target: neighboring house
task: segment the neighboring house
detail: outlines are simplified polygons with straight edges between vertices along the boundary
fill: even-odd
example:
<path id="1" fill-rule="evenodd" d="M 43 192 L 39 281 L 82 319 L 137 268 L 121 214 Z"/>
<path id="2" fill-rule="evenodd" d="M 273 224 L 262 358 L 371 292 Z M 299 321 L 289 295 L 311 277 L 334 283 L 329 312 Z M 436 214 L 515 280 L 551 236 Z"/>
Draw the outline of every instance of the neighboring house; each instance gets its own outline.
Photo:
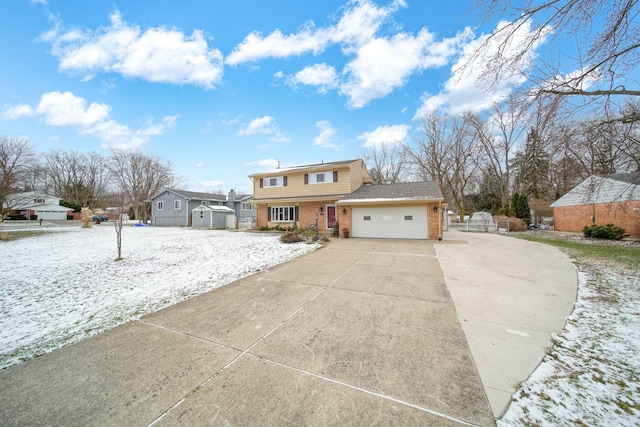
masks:
<path id="1" fill-rule="evenodd" d="M 640 173 L 619 173 L 600 176 L 591 176 L 552 204 L 554 215 L 555 229 L 560 231 L 581 232 L 584 227 L 596 224 L 604 225 L 611 224 L 624 228 L 631 237 L 640 238 Z"/>
<path id="2" fill-rule="evenodd" d="M 295 222 L 299 227 L 308 228 L 315 225 L 317 217 L 318 231 L 332 231 L 337 221 L 340 235 L 344 236 L 342 230 L 346 228 L 351 236 L 360 237 L 438 239 L 442 237 L 442 222 L 440 214 L 443 198 L 438 186 L 433 183 L 421 183 L 370 185 L 371 179 L 362 159 L 282 168 L 248 176 L 253 181 L 254 197 L 252 202 L 257 208 L 257 227 L 290 227 Z"/>
<path id="3" fill-rule="evenodd" d="M 236 220 L 243 220 L 247 218 L 255 218 L 255 209 L 248 203 L 252 195 L 236 195 L 234 190 L 231 190 L 227 196 L 219 194 L 203 193 L 172 189 L 167 189 L 151 198 L 152 208 L 152 223 L 157 226 L 193 226 L 193 211 L 200 206 L 217 207 L 226 207 L 235 210 Z"/>
<path id="4" fill-rule="evenodd" d="M 60 198 L 55 196 L 48 195 L 41 192 L 25 192 L 15 194 L 8 196 L 3 208 L 8 209 L 16 215 L 19 215 L 26 220 L 30 219 L 55 220 L 66 220 L 68 214 L 74 210 L 60 205 Z"/>

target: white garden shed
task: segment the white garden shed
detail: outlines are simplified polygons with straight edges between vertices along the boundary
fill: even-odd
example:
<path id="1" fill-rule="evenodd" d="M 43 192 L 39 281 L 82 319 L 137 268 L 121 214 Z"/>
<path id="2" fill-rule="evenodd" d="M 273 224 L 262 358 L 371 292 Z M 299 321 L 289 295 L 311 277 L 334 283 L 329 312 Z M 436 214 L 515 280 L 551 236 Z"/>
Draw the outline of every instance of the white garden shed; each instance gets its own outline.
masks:
<path id="1" fill-rule="evenodd" d="M 201 205 L 192 210 L 192 227 L 197 228 L 232 229 L 236 229 L 236 223 L 235 210 L 224 206 L 209 206 Z"/>

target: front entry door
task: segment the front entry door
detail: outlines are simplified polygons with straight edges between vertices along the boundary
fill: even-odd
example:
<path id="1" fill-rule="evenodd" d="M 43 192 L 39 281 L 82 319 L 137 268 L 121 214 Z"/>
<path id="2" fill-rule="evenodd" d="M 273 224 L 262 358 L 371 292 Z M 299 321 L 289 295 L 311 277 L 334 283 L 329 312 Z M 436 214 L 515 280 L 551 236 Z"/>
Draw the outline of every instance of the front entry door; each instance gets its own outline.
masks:
<path id="1" fill-rule="evenodd" d="M 336 206 L 334 205 L 330 205 L 326 206 L 326 229 L 329 230 L 333 230 L 336 220 Z"/>

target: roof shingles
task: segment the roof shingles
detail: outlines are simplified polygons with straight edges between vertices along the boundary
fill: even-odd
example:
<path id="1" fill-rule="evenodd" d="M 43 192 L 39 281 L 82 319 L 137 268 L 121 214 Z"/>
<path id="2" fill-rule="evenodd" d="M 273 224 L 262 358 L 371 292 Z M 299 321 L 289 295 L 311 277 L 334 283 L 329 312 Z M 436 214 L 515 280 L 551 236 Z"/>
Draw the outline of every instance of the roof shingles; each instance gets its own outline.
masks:
<path id="1" fill-rule="evenodd" d="M 438 184 L 434 181 L 428 182 L 399 183 L 393 184 L 363 185 L 350 194 L 343 197 L 339 202 L 370 200 L 380 199 L 389 200 L 395 199 L 432 200 L 442 200 L 443 196 Z"/>

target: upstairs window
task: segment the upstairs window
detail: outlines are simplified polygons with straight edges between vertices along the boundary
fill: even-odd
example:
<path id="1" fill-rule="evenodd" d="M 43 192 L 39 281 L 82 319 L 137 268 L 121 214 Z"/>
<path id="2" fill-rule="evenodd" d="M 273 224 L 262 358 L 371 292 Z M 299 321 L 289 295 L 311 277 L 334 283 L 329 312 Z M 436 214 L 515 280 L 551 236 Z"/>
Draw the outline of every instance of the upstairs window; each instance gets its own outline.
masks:
<path id="1" fill-rule="evenodd" d="M 252 205 L 249 203 L 242 202 L 242 210 L 248 211 L 252 210 Z"/>
<path id="2" fill-rule="evenodd" d="M 45 199 L 43 198 L 36 198 L 35 200 L 34 198 L 34 203 L 38 203 L 43 204 L 45 203 Z"/>
<path id="3" fill-rule="evenodd" d="M 174 200 L 174 210 L 180 210 L 181 208 L 181 200 Z"/>
<path id="4" fill-rule="evenodd" d="M 157 204 L 157 210 L 161 211 L 162 210 L 164 209 L 164 201 L 158 201 Z"/>
<path id="5" fill-rule="evenodd" d="M 260 188 L 280 187 L 287 186 L 287 177 L 285 176 L 281 176 L 279 177 L 261 178 L 260 181 Z"/>
<path id="6" fill-rule="evenodd" d="M 309 174 L 304 174 L 304 184 L 317 184 L 338 182 L 338 171 L 328 171 L 330 172 L 325 172 Z"/>

